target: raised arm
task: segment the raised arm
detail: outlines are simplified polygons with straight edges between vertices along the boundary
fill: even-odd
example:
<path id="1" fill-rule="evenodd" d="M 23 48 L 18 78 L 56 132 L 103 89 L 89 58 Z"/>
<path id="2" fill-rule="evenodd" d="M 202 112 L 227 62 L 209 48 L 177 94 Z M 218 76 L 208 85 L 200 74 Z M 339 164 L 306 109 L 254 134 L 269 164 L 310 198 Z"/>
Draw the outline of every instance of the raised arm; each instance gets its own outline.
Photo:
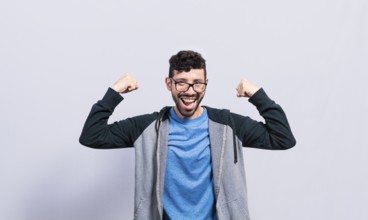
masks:
<path id="1" fill-rule="evenodd" d="M 265 149 L 277 150 L 288 149 L 296 145 L 296 141 L 293 135 L 285 113 L 281 107 L 268 97 L 264 90 L 247 80 L 242 80 L 237 87 L 237 97 L 249 97 L 249 102 L 256 106 L 260 114 L 265 119 L 265 123 L 256 121 L 247 117 L 235 114 L 232 115 L 234 121 L 236 125 L 237 136 L 243 141 L 243 146 Z"/>
<path id="2" fill-rule="evenodd" d="M 115 108 L 124 98 L 118 93 L 127 93 L 138 89 L 138 83 L 130 74 L 126 74 L 113 84 L 108 90 L 102 99 L 95 104 L 94 104 L 84 125 L 81 135 L 79 139 L 80 143 L 86 146 L 94 148 L 111 148 L 132 147 L 133 145 L 134 138 L 137 134 L 139 126 L 136 126 L 142 117 L 131 118 L 110 124 L 107 123 Z"/>

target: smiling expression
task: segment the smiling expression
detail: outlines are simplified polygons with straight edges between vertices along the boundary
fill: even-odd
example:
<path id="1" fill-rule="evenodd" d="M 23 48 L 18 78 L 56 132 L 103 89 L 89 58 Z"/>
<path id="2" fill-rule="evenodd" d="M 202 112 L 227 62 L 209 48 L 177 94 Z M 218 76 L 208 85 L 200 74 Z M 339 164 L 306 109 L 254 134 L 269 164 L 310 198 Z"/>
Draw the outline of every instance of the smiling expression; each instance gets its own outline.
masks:
<path id="1" fill-rule="evenodd" d="M 168 76 L 165 80 L 167 88 L 172 94 L 173 99 L 175 103 L 175 107 L 174 109 L 177 115 L 182 118 L 188 119 L 195 118 L 201 115 L 203 110 L 200 104 L 204 96 L 205 91 L 201 92 L 195 92 L 192 86 L 185 92 L 180 92 L 175 89 L 175 84 Z M 206 83 L 209 81 L 205 78 L 204 69 L 192 69 L 186 72 L 181 70 L 181 72 L 174 70 L 173 79 L 177 82 L 195 83 L 199 82 Z"/>

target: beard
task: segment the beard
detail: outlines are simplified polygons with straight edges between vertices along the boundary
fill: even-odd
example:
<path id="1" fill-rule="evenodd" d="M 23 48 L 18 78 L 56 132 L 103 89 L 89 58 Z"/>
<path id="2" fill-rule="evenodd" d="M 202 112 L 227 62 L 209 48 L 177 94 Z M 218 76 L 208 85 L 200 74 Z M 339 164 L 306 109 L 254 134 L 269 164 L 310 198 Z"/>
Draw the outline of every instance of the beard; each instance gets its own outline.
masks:
<path id="1" fill-rule="evenodd" d="M 182 94 L 178 94 L 176 95 L 172 94 L 172 96 L 176 106 L 175 105 L 178 114 L 179 112 L 181 117 L 182 116 L 184 118 L 191 118 L 197 111 L 200 104 L 204 97 L 204 95 L 200 96 L 198 93 L 193 95 Z"/>

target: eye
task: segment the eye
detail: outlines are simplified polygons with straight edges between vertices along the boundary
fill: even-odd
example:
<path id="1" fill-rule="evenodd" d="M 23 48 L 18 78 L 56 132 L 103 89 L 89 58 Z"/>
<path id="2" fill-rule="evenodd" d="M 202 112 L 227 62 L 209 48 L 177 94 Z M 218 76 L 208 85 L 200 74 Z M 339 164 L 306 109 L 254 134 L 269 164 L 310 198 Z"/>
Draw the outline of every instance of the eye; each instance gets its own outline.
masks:
<path id="1" fill-rule="evenodd" d="M 195 82 L 194 85 L 199 86 L 206 84 L 203 82 Z"/>

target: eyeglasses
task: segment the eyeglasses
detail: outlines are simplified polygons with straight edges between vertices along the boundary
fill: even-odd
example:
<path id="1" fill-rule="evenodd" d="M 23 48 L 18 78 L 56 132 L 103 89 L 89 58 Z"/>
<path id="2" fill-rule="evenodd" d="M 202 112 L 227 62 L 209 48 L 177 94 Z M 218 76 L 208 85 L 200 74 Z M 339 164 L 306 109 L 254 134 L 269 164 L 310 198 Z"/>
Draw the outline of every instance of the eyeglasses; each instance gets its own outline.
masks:
<path id="1" fill-rule="evenodd" d="M 208 83 L 200 82 L 193 83 L 181 82 L 176 81 L 172 78 L 169 78 L 174 82 L 176 90 L 179 92 L 184 92 L 188 91 L 191 86 L 195 92 L 200 92 L 198 93 L 205 91 L 207 84 Z"/>

